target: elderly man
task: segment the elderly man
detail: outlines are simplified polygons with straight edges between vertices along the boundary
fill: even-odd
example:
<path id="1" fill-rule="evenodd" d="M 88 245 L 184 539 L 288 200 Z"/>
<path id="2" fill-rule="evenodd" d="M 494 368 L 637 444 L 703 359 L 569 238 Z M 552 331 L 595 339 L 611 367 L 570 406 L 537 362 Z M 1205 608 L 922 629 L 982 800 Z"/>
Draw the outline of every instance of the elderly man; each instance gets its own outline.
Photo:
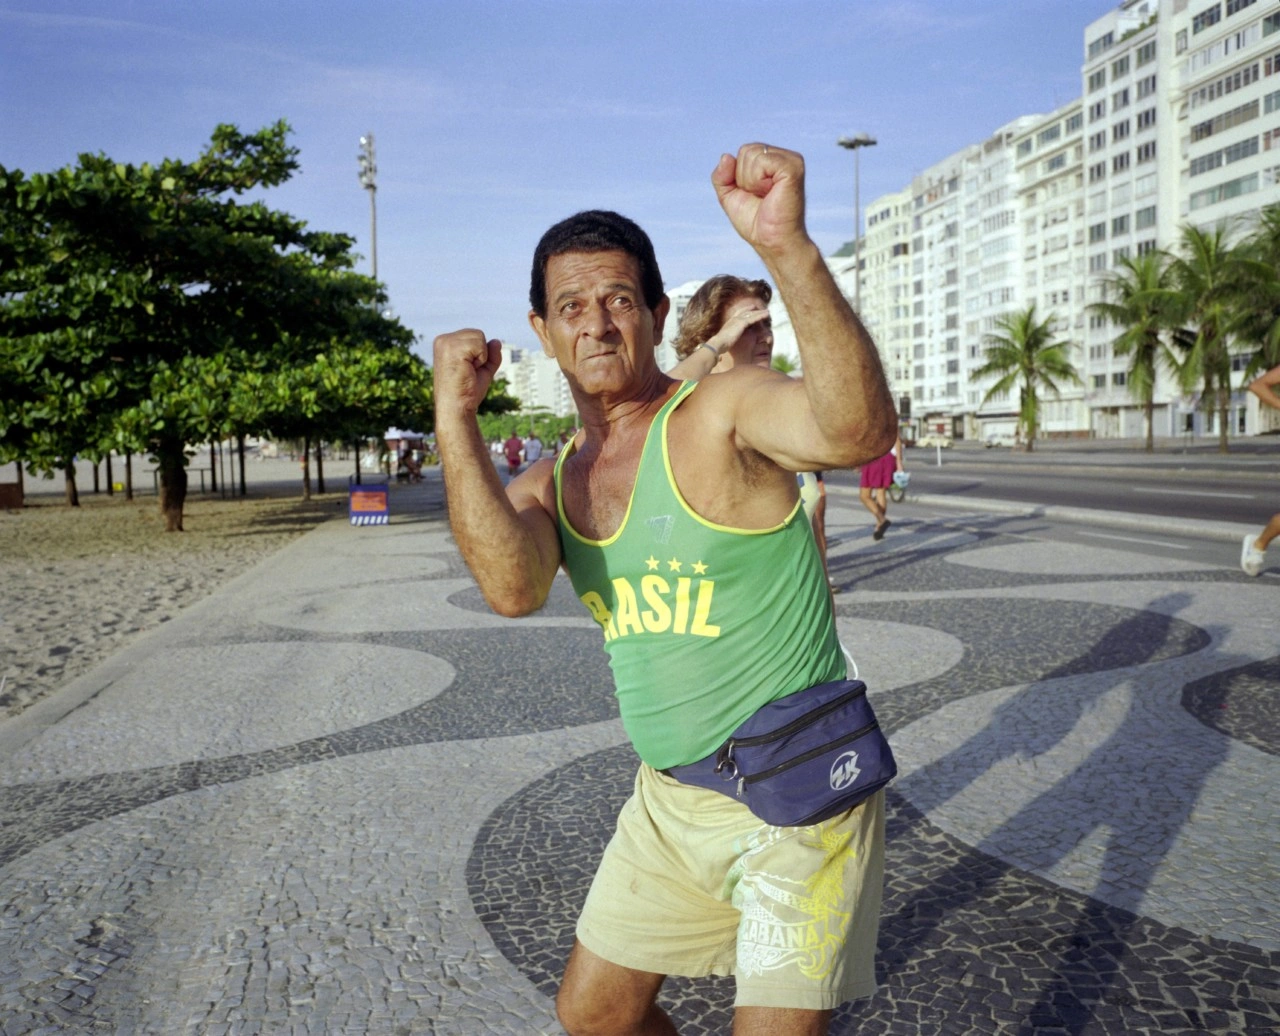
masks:
<path id="1" fill-rule="evenodd" d="M 534 252 L 531 326 L 570 382 L 583 431 L 558 457 L 531 466 L 503 491 L 474 418 L 500 363 L 500 345 L 475 329 L 443 335 L 434 341 L 437 432 L 455 538 L 490 607 L 514 617 L 539 609 L 562 565 L 606 638 L 623 724 L 643 762 L 593 882 L 557 1000 L 558 1014 L 569 1033 L 673 1033 L 675 1028 L 654 1001 L 665 974 L 736 976 L 735 1033 L 824 1033 L 836 1005 L 874 992 L 873 958 L 883 870 L 883 792 L 819 823 L 791 827 L 766 824 L 732 796 L 683 782 L 667 772 L 708 756 L 763 705 L 846 675 L 821 563 L 798 504 L 795 471 L 856 466 L 885 453 L 896 439 L 896 415 L 874 345 L 839 290 L 804 225 L 804 160 L 793 152 L 752 143 L 720 159 L 711 180 L 730 223 L 761 257 L 793 318 L 805 380 L 748 365 L 699 382 L 676 382 L 658 370 L 654 355 L 669 307 L 649 238 L 634 223 L 611 212 L 582 212 L 549 229 Z"/>

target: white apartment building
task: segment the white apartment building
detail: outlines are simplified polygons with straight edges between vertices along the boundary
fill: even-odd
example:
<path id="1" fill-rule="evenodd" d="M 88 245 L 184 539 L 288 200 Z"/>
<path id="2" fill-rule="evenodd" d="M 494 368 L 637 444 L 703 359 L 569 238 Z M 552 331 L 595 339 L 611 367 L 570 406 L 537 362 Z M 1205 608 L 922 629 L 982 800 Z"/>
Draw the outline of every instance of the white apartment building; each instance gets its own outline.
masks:
<path id="1" fill-rule="evenodd" d="M 524 410 L 544 408 L 557 416 L 571 416 L 577 411 L 567 383 L 555 359 L 546 356 L 540 347 L 526 348 L 502 342 L 502 363 L 497 376 L 508 380 L 508 394 L 520 400 Z"/>
<path id="2" fill-rule="evenodd" d="M 1053 315 L 1058 337 L 1068 341 L 1084 384 L 1043 401 L 1042 434 L 1138 438 L 1145 433 L 1143 409 L 1126 386 L 1128 359 L 1112 353 L 1117 329 L 1088 311 L 1123 258 L 1158 248 L 1176 249 L 1184 222 L 1210 227 L 1225 219 L 1241 235 L 1262 207 L 1280 202 L 1280 12 L 1270 0 L 1127 0 L 1085 28 L 1081 98 L 1047 115 L 1024 116 L 924 171 L 905 190 L 879 197 L 866 206 L 861 316 L 875 335 L 896 396 L 912 400 L 908 433 L 939 430 L 972 440 L 1013 432 L 1017 393 L 982 404 L 989 384 L 970 381 L 998 316 L 1036 303 L 1038 317 Z M 1163 374 L 1156 387 L 1155 435 L 1216 436 L 1215 419 Z M 1238 390 L 1232 402 L 1230 434 L 1256 434 L 1276 421 L 1248 394 Z M 837 270 L 846 296 L 853 297 L 852 264 Z"/>

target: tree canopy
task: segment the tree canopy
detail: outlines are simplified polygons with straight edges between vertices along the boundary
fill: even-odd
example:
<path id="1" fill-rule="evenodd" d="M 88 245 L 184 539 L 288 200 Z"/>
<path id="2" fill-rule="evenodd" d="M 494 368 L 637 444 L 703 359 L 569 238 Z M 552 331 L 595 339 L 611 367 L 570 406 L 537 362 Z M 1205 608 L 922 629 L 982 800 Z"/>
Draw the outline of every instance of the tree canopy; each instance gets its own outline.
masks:
<path id="1" fill-rule="evenodd" d="M 96 460 L 110 451 L 152 451 L 161 471 L 161 505 L 167 529 L 181 529 L 188 445 L 226 436 L 263 435 L 342 439 L 379 434 L 390 424 L 432 424 L 432 372 L 411 349 L 414 333 L 388 314 L 382 285 L 356 272 L 352 237 L 310 229 L 304 222 L 246 195 L 282 184 L 298 169 L 298 151 L 288 143 L 289 126 L 282 121 L 250 135 L 221 124 L 195 161 L 175 159 L 137 166 L 86 153 L 72 167 L 30 175 L 0 166 L 0 462 L 18 460 L 43 473 L 67 472 L 69 501 L 75 503 L 73 460 L 78 454 Z"/>

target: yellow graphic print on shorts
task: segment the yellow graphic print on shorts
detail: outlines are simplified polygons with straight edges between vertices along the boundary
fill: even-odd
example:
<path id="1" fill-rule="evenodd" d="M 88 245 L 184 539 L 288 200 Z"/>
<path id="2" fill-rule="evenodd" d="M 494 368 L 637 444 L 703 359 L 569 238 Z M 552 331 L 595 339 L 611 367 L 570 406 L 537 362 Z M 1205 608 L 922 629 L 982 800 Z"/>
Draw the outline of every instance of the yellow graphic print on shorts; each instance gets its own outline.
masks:
<path id="1" fill-rule="evenodd" d="M 732 903 L 741 913 L 737 944 L 737 975 L 742 978 L 794 966 L 807 979 L 827 978 L 847 938 L 852 912 L 845 909 L 844 869 L 853 854 L 850 847 L 851 831 L 830 830 L 823 824 L 800 830 L 764 826 L 752 836 L 727 876 L 726 886 L 732 888 Z M 758 856 L 781 847 L 783 861 L 789 855 L 797 862 L 821 862 L 804 880 L 752 868 Z M 788 854 L 784 843 L 792 839 L 795 852 Z"/>

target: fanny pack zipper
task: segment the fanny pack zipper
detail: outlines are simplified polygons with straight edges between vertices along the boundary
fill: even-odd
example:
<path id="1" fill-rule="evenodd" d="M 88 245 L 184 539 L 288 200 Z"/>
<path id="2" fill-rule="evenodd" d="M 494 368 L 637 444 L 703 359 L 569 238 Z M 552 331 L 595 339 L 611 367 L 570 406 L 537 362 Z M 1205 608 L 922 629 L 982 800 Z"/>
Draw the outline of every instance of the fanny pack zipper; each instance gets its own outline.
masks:
<path id="1" fill-rule="evenodd" d="M 719 773 L 731 762 L 734 748 L 739 746 L 746 747 L 756 747 L 787 736 L 815 722 L 824 716 L 866 693 L 865 684 L 860 686 L 834 700 L 816 708 L 795 719 L 784 726 L 768 733 L 740 738 L 730 738 L 717 754 L 717 761 L 714 772 Z M 873 724 L 869 729 L 875 729 Z"/>
<path id="2" fill-rule="evenodd" d="M 766 779 L 790 768 L 808 761 L 846 743 L 861 738 L 879 727 L 878 721 L 873 721 L 857 730 L 842 736 L 760 773 L 749 775 L 743 775 L 740 779 L 740 783 L 747 784 Z"/>

